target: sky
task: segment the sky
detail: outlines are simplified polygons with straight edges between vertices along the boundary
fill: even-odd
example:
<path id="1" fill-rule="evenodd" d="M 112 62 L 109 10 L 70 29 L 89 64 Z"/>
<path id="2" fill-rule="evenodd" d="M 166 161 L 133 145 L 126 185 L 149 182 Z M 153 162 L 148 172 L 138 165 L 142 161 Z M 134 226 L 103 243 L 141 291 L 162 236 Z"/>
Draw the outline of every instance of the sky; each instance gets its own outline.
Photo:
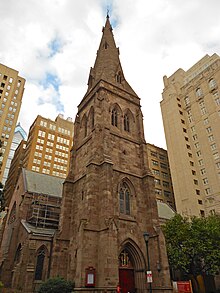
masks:
<path id="1" fill-rule="evenodd" d="M 87 84 L 90 68 L 93 67 L 102 34 L 102 28 L 105 22 L 108 9 L 116 43 L 120 50 L 120 58 L 125 78 L 141 99 L 141 103 L 144 120 L 145 137 L 146 141 L 159 147 L 166 148 L 160 105 L 162 97 L 164 75 L 170 76 L 179 68 L 187 70 L 207 54 L 211 55 L 215 53 L 220 54 L 220 0 L 214 0 L 82 0 L 6 0 L 1 0 L 0 17 L 0 63 L 19 71 L 19 75 L 26 79 L 25 87 L 19 119 L 21 125 L 27 133 L 37 115 L 54 120 L 59 113 L 63 114 L 65 119 L 70 116 L 74 121 L 78 106 L 87 90 Z"/>

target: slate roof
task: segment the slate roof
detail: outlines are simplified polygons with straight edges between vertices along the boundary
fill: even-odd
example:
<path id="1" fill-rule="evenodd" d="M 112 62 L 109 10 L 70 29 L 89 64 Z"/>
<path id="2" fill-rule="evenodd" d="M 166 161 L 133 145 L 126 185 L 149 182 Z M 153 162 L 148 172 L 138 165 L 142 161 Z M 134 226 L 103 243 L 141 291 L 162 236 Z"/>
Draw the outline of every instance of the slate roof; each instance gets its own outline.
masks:
<path id="1" fill-rule="evenodd" d="M 158 213 L 160 219 L 164 219 L 168 220 L 175 216 L 176 212 L 167 204 L 163 202 L 157 201 Z"/>
<path id="2" fill-rule="evenodd" d="M 64 179 L 50 175 L 42 174 L 24 169 L 22 170 L 25 182 L 25 188 L 26 192 L 42 194 L 54 196 L 58 197 L 62 197 L 62 191 Z"/>

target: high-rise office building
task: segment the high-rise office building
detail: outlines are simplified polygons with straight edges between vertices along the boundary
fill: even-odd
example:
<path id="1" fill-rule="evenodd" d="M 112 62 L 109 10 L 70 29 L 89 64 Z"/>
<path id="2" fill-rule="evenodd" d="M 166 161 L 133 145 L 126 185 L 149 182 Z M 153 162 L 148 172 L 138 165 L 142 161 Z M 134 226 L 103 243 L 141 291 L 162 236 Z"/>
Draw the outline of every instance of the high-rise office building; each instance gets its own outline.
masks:
<path id="1" fill-rule="evenodd" d="M 220 133 L 219 129 L 220 121 L 220 58 L 216 53 L 211 56 L 206 55 L 187 71 L 179 69 L 172 75 L 168 78 L 164 76 L 164 83 L 163 98 L 161 105 L 164 126 L 168 150 L 169 159 L 177 211 L 184 215 L 199 215 L 203 216 L 215 213 L 220 212 Z"/>
<path id="2" fill-rule="evenodd" d="M 161 202 L 167 203 L 169 205 L 174 209 L 175 209 L 175 204 L 173 190 L 171 177 L 168 158 L 167 151 L 164 149 L 156 146 L 152 144 L 147 143 L 147 153 L 149 162 L 149 166 L 154 176 L 155 185 L 155 189 L 156 199 Z"/>
<path id="3" fill-rule="evenodd" d="M 26 145 L 26 141 L 22 140 L 16 149 L 14 153 L 13 159 L 11 161 L 10 167 L 4 190 L 5 206 L 8 207 L 10 203 L 11 198 L 15 187 L 23 166 L 23 162 L 25 151 Z"/>
<path id="4" fill-rule="evenodd" d="M 73 132 L 74 124 L 71 118 L 64 119 L 60 113 L 54 121 L 41 116 L 37 116 L 29 131 L 26 148 L 24 162 L 23 166 L 27 169 L 37 172 L 51 175 L 63 178 L 66 178 L 69 170 L 70 150 L 71 150 L 73 141 Z"/>
<path id="5" fill-rule="evenodd" d="M 12 159 L 13 159 L 15 151 L 22 140 L 26 140 L 27 136 L 26 132 L 25 131 L 21 126 L 19 122 L 15 129 L 14 135 L 13 136 L 11 145 L 9 153 L 5 167 L 3 177 L 3 182 L 7 182 L 5 181 L 7 180 L 10 167 Z"/>
<path id="6" fill-rule="evenodd" d="M 1 162 L 0 173 L 0 182 L 5 183 L 6 177 L 4 176 L 5 172 L 6 165 L 10 150 L 12 141 L 14 134 L 17 121 L 21 105 L 25 82 L 25 79 L 19 76 L 17 71 L 8 67 L 4 65 L 0 64 L 0 138 L 3 144 L 2 149 L 2 155 L 4 156 L 0 157 Z"/>

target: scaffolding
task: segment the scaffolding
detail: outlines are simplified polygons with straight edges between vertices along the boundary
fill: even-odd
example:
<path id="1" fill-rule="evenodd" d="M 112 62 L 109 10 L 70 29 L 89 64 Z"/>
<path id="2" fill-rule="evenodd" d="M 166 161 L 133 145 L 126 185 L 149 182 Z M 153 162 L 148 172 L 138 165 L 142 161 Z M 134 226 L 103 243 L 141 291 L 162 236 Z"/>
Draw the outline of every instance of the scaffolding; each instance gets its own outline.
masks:
<path id="1" fill-rule="evenodd" d="M 27 215 L 27 222 L 35 226 L 36 227 L 46 228 L 57 229 L 59 224 L 59 220 L 61 203 L 61 198 L 59 197 L 43 194 L 39 194 L 34 193 L 32 196 Z"/>

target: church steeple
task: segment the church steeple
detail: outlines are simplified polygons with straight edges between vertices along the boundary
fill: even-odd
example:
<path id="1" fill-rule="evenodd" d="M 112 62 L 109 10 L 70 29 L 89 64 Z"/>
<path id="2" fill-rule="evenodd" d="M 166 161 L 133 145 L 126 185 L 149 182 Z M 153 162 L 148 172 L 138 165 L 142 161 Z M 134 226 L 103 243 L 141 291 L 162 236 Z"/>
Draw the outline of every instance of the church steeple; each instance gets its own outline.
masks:
<path id="1" fill-rule="evenodd" d="M 95 67 L 91 68 L 88 82 L 88 93 L 100 80 L 104 80 L 119 87 L 121 87 L 125 90 L 129 92 L 133 95 L 137 96 L 136 94 L 130 86 L 125 79 L 119 57 L 119 50 L 116 46 L 108 14 L 107 14 L 105 26 L 104 26 L 102 31 L 103 33 L 102 37 L 97 54 L 94 66 Z"/>

